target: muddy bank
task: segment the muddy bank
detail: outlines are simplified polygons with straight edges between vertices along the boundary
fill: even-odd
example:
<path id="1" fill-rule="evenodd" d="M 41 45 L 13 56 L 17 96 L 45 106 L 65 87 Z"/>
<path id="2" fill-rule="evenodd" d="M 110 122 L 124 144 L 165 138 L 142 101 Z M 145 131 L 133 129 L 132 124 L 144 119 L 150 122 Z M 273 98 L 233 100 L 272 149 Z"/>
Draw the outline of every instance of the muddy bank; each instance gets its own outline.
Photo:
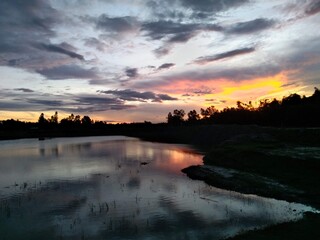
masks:
<path id="1" fill-rule="evenodd" d="M 215 145 L 205 154 L 203 166 L 192 166 L 182 170 L 185 174 L 194 179 L 202 180 L 209 184 L 217 187 L 249 194 L 252 194 L 311 205 L 320 209 L 320 192 L 319 188 L 320 178 L 320 149 L 315 140 L 312 144 L 310 139 L 316 140 L 318 136 L 302 135 L 294 138 L 284 130 L 275 132 L 269 131 L 236 135 Z"/>

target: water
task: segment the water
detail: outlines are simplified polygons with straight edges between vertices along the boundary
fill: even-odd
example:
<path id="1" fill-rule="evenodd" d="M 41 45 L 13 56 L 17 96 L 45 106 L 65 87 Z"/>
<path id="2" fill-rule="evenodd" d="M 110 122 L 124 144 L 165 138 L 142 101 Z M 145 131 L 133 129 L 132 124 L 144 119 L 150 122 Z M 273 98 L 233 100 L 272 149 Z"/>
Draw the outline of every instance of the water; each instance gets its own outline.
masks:
<path id="1" fill-rule="evenodd" d="M 192 181 L 179 170 L 190 165 L 202 163 L 202 155 L 186 145 L 154 143 L 142 141 L 134 138 L 115 136 L 110 137 L 59 138 L 42 141 L 35 139 L 7 141 L 0 141 L 0 239 L 167 239 L 221 239 L 243 231 L 301 218 L 303 213 L 314 209 L 303 205 L 232 192 L 211 187 L 200 181 Z"/>

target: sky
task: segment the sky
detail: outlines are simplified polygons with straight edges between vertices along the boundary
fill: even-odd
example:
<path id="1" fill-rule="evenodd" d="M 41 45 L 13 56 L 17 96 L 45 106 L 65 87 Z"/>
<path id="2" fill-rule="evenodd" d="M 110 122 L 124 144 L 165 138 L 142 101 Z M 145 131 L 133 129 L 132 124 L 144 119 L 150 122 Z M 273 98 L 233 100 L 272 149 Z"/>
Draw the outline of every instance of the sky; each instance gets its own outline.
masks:
<path id="1" fill-rule="evenodd" d="M 0 119 L 18 119 L 22 121 L 37 121 L 42 111 L 48 119 L 57 110 L 61 119 L 71 114 L 88 115 L 93 119 L 111 122 L 165 122 L 167 114 L 175 109 L 183 109 L 187 112 L 194 109 L 198 111 L 212 105 L 219 109 L 236 106 L 236 101 L 259 103 L 263 99 L 280 99 L 293 93 L 309 96 L 320 84 L 320 0 L 119 0 L 0 0 Z"/>

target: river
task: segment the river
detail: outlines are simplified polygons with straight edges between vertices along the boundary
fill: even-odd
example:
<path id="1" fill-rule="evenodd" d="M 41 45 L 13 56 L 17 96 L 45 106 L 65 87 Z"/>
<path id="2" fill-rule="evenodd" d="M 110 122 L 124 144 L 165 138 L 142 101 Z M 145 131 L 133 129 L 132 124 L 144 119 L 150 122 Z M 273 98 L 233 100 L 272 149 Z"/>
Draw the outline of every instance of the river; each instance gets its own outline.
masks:
<path id="1" fill-rule="evenodd" d="M 0 239 L 149 239 L 222 239 L 240 232 L 283 222 L 296 220 L 302 217 L 303 213 L 313 209 L 305 205 L 265 198 L 253 195 L 246 195 L 212 187 L 200 181 L 191 180 L 180 171 L 184 167 L 196 164 L 202 164 L 202 155 L 190 146 L 184 145 L 147 142 L 134 138 L 119 136 L 103 137 L 58 138 L 41 141 L 37 139 L 25 139 L 0 142 Z"/>

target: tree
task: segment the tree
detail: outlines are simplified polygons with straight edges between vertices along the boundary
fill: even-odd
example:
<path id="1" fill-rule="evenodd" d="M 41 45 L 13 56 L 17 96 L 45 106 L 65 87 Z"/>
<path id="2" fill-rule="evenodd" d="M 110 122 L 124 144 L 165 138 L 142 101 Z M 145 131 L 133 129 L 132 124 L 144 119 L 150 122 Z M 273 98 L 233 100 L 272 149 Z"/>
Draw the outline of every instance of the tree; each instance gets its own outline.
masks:
<path id="1" fill-rule="evenodd" d="M 57 110 L 53 116 L 51 116 L 51 119 L 50 117 L 49 122 L 54 124 L 58 124 L 58 113 Z"/>
<path id="2" fill-rule="evenodd" d="M 202 118 L 206 119 L 212 117 L 217 111 L 217 109 L 213 106 L 211 106 L 205 109 L 201 108 L 200 111 L 200 115 L 201 113 Z"/>
<path id="3" fill-rule="evenodd" d="M 74 120 L 73 120 L 75 124 L 80 125 L 81 123 L 81 116 L 80 115 L 76 115 L 74 118 Z"/>
<path id="4" fill-rule="evenodd" d="M 191 123 L 195 123 L 196 122 L 200 119 L 200 115 L 195 111 L 197 110 L 192 110 L 186 115 L 188 115 L 188 119 L 187 121 Z"/>
<path id="5" fill-rule="evenodd" d="M 83 125 L 87 126 L 92 124 L 92 121 L 90 117 L 88 116 L 84 116 L 81 120 L 82 125 Z"/>
<path id="6" fill-rule="evenodd" d="M 38 122 L 40 125 L 46 124 L 47 122 L 47 121 L 44 116 L 44 113 L 41 113 L 39 117 Z"/>
<path id="7" fill-rule="evenodd" d="M 179 109 L 175 109 L 173 112 L 173 115 L 170 111 L 168 114 L 167 118 L 168 124 L 178 125 L 184 122 L 185 111 L 183 109 L 177 110 Z"/>
<path id="8" fill-rule="evenodd" d="M 302 102 L 301 96 L 295 93 L 294 94 L 290 94 L 288 97 L 284 97 L 282 100 L 282 105 L 285 106 L 292 106 L 301 104 Z"/>

